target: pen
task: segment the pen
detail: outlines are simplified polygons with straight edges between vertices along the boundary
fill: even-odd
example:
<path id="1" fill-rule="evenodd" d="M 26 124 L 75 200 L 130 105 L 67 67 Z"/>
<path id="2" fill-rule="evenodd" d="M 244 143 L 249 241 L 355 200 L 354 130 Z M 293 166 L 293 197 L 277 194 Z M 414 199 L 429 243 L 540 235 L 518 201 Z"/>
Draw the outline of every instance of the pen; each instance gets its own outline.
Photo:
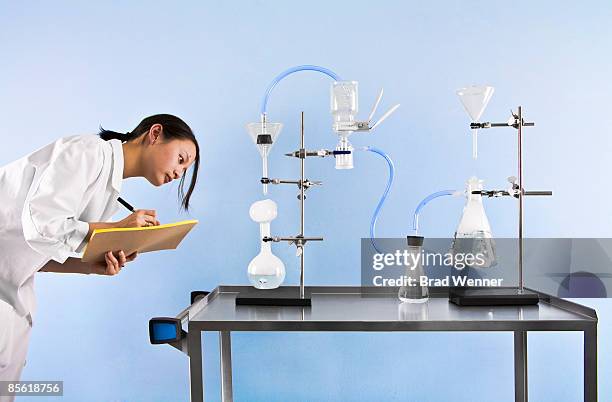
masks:
<path id="1" fill-rule="evenodd" d="M 135 212 L 135 210 L 133 206 L 120 197 L 118 197 L 117 201 L 120 203 L 130 211 L 133 212 Z M 151 226 L 155 226 L 155 224 L 151 224 L 148 222 L 143 225 L 146 227 Z"/>
<path id="2" fill-rule="evenodd" d="M 130 211 L 132 212 L 136 212 L 135 211 L 134 207 L 127 202 L 123 199 L 120 197 L 117 198 L 118 202 L 120 203 Z"/>

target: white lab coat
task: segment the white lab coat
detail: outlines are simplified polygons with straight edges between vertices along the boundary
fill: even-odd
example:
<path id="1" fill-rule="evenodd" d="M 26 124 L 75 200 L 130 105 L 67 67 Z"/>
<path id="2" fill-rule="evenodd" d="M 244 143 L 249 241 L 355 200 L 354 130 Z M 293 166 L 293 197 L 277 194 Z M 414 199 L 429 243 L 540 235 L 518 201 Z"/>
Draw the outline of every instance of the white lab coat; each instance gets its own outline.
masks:
<path id="1" fill-rule="evenodd" d="M 119 140 L 104 141 L 95 134 L 62 138 L 18 160 L 0 168 L 0 303 L 6 303 L 12 308 L 14 314 L 13 321 L 27 319 L 31 325 L 35 310 L 35 300 L 33 286 L 34 274 L 51 259 L 62 263 L 69 257 L 80 257 L 85 244 L 84 239 L 88 232 L 88 222 L 108 221 L 119 207 L 117 200 L 122 184 L 124 163 L 122 146 Z M 10 337 L 5 334 L 0 340 L 0 375 L 3 366 L 2 357 L 7 348 L 2 343 Z M 0 312 L 4 311 L 0 321 L 10 322 L 6 314 L 11 308 L 0 308 Z"/>

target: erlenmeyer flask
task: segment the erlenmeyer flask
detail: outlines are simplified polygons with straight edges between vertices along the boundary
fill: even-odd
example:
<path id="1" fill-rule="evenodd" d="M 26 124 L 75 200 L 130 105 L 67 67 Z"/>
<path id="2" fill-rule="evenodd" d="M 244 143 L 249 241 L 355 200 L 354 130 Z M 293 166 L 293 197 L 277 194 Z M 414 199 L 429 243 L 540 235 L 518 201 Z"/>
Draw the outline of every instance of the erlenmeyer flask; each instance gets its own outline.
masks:
<path id="1" fill-rule="evenodd" d="M 475 177 L 471 177 L 467 182 L 466 197 L 467 198 L 461 219 L 454 237 L 451 251 L 452 255 L 463 254 L 465 259 L 468 254 L 472 254 L 478 263 L 473 267 L 480 268 L 484 268 L 496 265 L 496 259 L 495 244 L 488 219 L 483 206 L 481 194 L 473 194 L 474 191 L 481 191 L 483 188 L 483 181 Z"/>
<path id="2" fill-rule="evenodd" d="M 416 303 L 421 303 L 427 301 L 429 298 L 428 286 L 421 286 L 421 278 L 426 278 L 423 268 L 422 261 L 423 256 L 421 252 L 424 238 L 420 236 L 407 236 L 408 246 L 408 264 L 406 267 L 405 277 L 406 285 L 400 287 L 398 294 L 399 299 L 403 302 Z"/>

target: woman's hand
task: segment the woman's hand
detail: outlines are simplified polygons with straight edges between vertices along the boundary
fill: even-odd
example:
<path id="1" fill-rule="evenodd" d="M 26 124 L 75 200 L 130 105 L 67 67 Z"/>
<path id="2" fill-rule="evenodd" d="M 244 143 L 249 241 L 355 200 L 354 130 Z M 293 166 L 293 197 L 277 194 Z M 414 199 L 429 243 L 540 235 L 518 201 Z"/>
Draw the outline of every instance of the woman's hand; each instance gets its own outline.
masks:
<path id="1" fill-rule="evenodd" d="M 160 224 L 156 217 L 156 210 L 145 210 L 139 209 L 132 213 L 122 220 L 115 223 L 115 226 L 121 228 L 151 226 L 156 226 Z"/>
<path id="2" fill-rule="evenodd" d="M 89 228 L 86 239 L 90 239 L 93 232 L 97 229 L 120 228 L 142 227 L 151 226 L 157 226 L 161 223 L 156 219 L 156 210 L 140 210 L 140 208 L 122 220 L 115 222 L 88 222 Z"/>
<path id="3" fill-rule="evenodd" d="M 112 251 L 108 251 L 105 255 L 105 262 L 101 262 L 92 264 L 91 269 L 91 274 L 107 275 L 112 276 L 118 274 L 126 263 L 134 260 L 137 256 L 137 252 L 135 252 L 126 257 L 126 256 L 123 250 L 122 250 L 117 253 L 117 256 L 114 255 Z"/>

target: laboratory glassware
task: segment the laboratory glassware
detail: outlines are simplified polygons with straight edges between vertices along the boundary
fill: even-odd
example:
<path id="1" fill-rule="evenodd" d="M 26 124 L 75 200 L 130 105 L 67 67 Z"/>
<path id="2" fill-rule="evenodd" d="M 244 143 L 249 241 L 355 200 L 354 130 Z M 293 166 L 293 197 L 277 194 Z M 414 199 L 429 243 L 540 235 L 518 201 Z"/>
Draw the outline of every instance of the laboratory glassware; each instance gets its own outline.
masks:
<path id="1" fill-rule="evenodd" d="M 408 256 L 404 280 L 406 285 L 400 287 L 398 293 L 399 298 L 402 302 L 413 303 L 419 303 L 426 302 L 429 298 L 429 291 L 427 285 L 422 286 L 422 278 L 427 279 L 423 269 L 423 261 L 422 248 L 424 238 L 420 236 L 407 236 L 408 245 L 407 252 Z"/>
<path id="2" fill-rule="evenodd" d="M 466 111 L 473 121 L 479 121 L 494 92 L 494 88 L 490 86 L 480 85 L 472 85 L 474 86 L 465 87 L 458 90 L 456 92 L 460 99 Z M 477 157 L 477 137 L 478 129 L 474 128 L 472 130 L 472 155 L 475 160 Z"/>
<path id="3" fill-rule="evenodd" d="M 353 169 L 353 148 L 347 138 L 354 132 L 342 130 L 342 127 L 355 121 L 355 117 L 358 112 L 358 81 L 335 81 L 331 87 L 331 95 L 330 106 L 333 119 L 333 128 L 338 134 L 339 138 L 335 150 L 343 153 L 338 153 L 335 157 L 336 169 Z"/>
<path id="4" fill-rule="evenodd" d="M 262 289 L 273 289 L 279 287 L 285 279 L 285 267 L 283 262 L 271 252 L 271 243 L 263 239 L 270 236 L 270 222 L 277 217 L 277 206 L 275 202 L 269 199 L 256 202 L 252 204 L 249 211 L 251 219 L 260 224 L 260 232 L 261 246 L 260 253 L 248 264 L 248 277 L 250 282 L 255 288 Z"/>
<path id="5" fill-rule="evenodd" d="M 248 133 L 259 151 L 262 158 L 262 178 L 268 178 L 268 156 L 282 128 L 282 123 L 278 123 L 266 122 L 263 118 L 261 122 L 248 123 L 246 126 Z M 267 183 L 263 183 L 263 194 L 266 195 L 268 187 Z"/>
<path id="6" fill-rule="evenodd" d="M 471 177 L 466 184 L 466 204 L 463 209 L 463 213 L 453 239 L 452 250 L 452 254 L 471 254 L 475 256 L 480 255 L 479 261 L 483 262 L 476 267 L 481 268 L 490 267 L 496 265 L 496 255 L 495 244 L 488 219 L 485 212 L 482 200 L 483 181 L 475 177 Z"/>

